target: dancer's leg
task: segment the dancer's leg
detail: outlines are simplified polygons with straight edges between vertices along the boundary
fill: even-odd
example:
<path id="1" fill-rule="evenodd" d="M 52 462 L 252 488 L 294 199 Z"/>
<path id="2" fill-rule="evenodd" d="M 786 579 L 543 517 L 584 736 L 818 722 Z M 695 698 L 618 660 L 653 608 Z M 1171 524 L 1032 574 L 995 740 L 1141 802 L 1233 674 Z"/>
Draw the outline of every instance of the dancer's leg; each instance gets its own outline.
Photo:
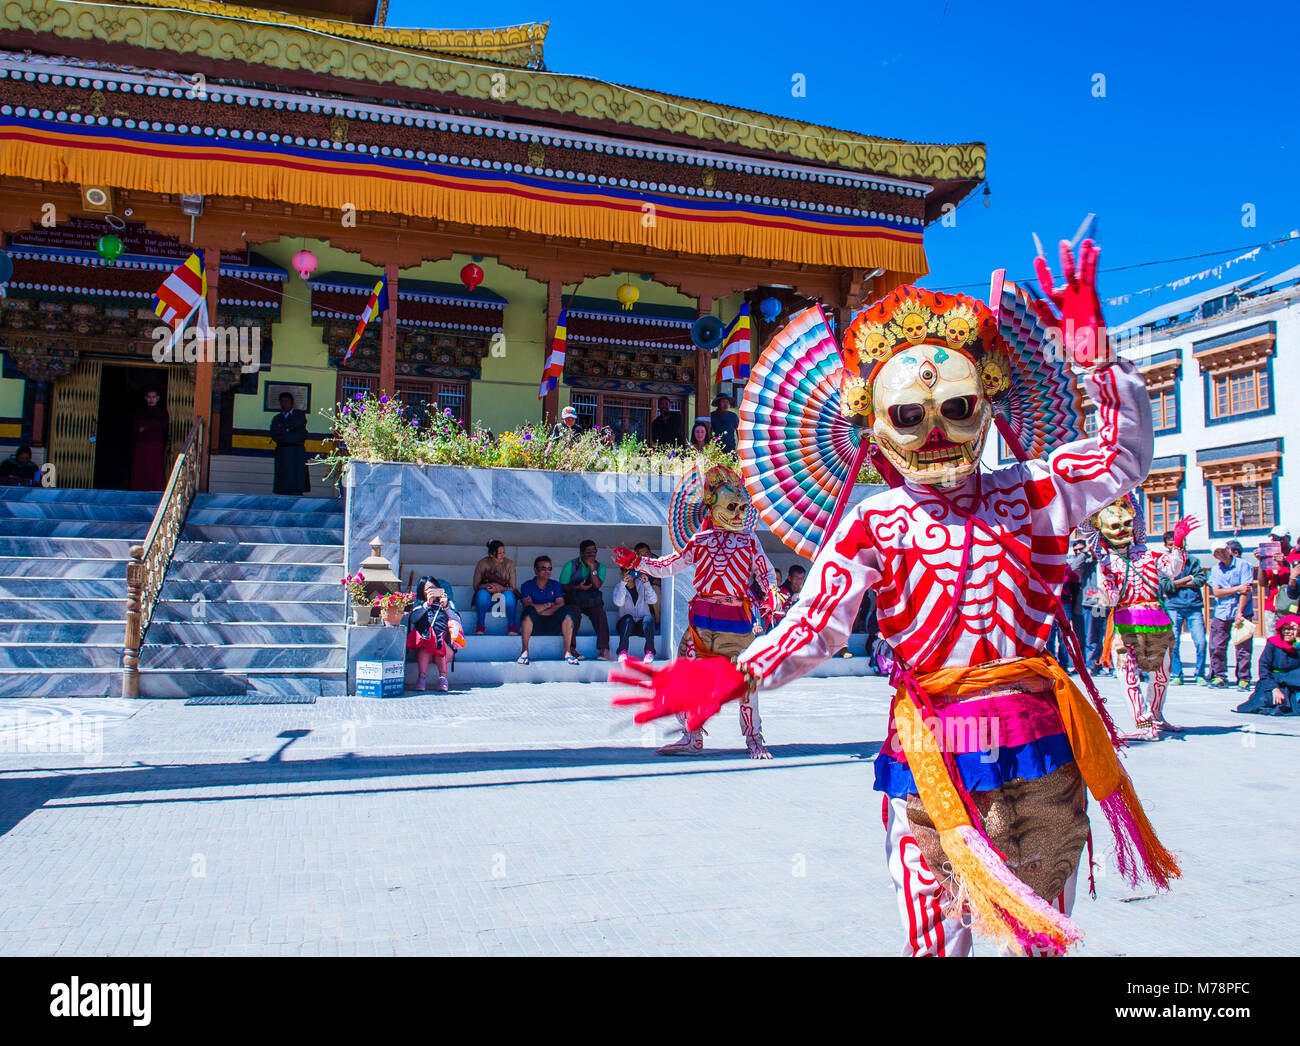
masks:
<path id="1" fill-rule="evenodd" d="M 883 798 L 882 816 L 886 831 L 886 856 L 906 937 L 903 956 L 969 956 L 972 948 L 972 930 L 960 918 L 944 917 L 942 908 L 952 900 L 928 868 L 920 847 L 913 835 L 908 820 L 906 799 Z"/>

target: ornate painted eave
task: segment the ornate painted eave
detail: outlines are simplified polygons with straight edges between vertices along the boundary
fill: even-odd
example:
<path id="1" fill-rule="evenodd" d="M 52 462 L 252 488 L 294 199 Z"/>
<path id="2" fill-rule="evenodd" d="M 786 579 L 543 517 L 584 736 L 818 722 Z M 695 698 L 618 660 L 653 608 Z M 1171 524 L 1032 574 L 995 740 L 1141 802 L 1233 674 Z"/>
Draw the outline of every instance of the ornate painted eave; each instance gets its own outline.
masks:
<path id="1" fill-rule="evenodd" d="M 273 25 L 206 8 L 217 6 L 191 0 L 186 10 L 163 10 L 164 0 L 83 8 L 71 0 L 6 0 L 0 6 L 0 44 L 103 59 L 105 44 L 117 49 L 122 61 L 145 61 L 142 51 L 176 55 L 170 65 L 180 71 L 218 70 L 226 76 L 246 76 L 238 66 L 260 67 L 298 78 L 307 73 L 337 90 L 382 87 L 386 97 L 468 111 L 520 117 L 573 127 L 598 127 L 641 138 L 699 144 L 729 152 L 781 158 L 929 182 L 939 187 L 932 204 L 966 195 L 984 177 L 986 152 L 983 143 L 931 144 L 882 139 L 747 110 L 582 78 L 500 64 L 483 52 L 462 58 L 392 41 L 382 34 L 417 32 L 328 23 L 329 29 L 316 29 L 306 20 L 277 14 Z M 463 52 L 475 42 L 455 46 Z"/>

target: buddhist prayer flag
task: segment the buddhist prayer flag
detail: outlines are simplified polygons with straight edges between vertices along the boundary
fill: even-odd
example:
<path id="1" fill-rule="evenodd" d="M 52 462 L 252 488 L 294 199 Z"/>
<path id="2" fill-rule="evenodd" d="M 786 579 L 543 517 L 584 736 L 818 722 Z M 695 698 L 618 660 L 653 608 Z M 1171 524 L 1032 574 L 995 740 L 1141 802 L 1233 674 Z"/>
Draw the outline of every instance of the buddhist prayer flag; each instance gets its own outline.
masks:
<path id="1" fill-rule="evenodd" d="M 387 295 L 386 277 L 381 277 L 373 288 L 369 299 L 361 314 L 356 330 L 345 355 L 343 362 L 347 362 L 351 357 L 369 322 L 377 316 L 382 315 L 389 307 Z"/>
<path id="2" fill-rule="evenodd" d="M 749 303 L 742 306 L 739 314 L 725 333 L 721 347 L 715 385 L 725 380 L 736 381 L 744 381 L 748 379 L 750 372 L 751 337 Z"/>
<path id="3" fill-rule="evenodd" d="M 202 259 L 198 252 L 194 252 L 164 280 L 154 296 L 154 310 L 164 324 L 170 327 L 186 321 L 207 295 L 206 276 Z"/>
<path id="4" fill-rule="evenodd" d="M 557 325 L 551 349 L 547 359 L 539 387 L 539 399 L 544 399 L 547 393 L 555 389 L 563 372 L 566 353 L 567 325 L 567 309 L 562 309 Z"/>

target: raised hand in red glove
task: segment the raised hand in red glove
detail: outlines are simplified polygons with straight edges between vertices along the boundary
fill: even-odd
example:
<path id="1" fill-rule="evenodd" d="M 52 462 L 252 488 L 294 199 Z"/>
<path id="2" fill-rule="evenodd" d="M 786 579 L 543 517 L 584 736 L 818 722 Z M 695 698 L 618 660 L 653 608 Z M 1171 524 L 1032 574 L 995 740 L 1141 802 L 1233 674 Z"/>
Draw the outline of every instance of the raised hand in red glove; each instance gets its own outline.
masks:
<path id="1" fill-rule="evenodd" d="M 612 551 L 612 557 L 616 565 L 622 568 L 628 568 L 635 569 L 639 564 L 641 557 L 631 550 L 625 547 L 615 547 Z"/>
<path id="2" fill-rule="evenodd" d="M 634 690 L 622 692 L 611 701 L 613 706 L 642 706 L 633 719 L 638 724 L 676 713 L 686 713 L 688 730 L 697 730 L 727 702 L 741 699 L 746 694 L 747 684 L 744 674 L 725 657 L 706 657 L 698 659 L 679 659 L 662 666 L 650 665 L 630 660 L 610 672 L 610 682 L 632 686 Z"/>
<path id="3" fill-rule="evenodd" d="M 1057 285 L 1045 258 L 1036 257 L 1034 264 L 1039 283 L 1048 300 L 1034 299 L 1035 311 L 1046 326 L 1060 331 L 1061 342 L 1075 364 L 1082 368 L 1090 368 L 1111 361 L 1107 332 L 1095 283 L 1097 261 L 1100 249 L 1090 238 L 1080 244 L 1079 264 L 1076 272 L 1074 256 L 1068 241 L 1061 241 L 1060 252 L 1064 284 Z"/>
<path id="4" fill-rule="evenodd" d="M 1188 535 L 1200 525 L 1194 516 L 1188 516 L 1178 521 L 1173 528 L 1173 543 L 1175 547 L 1184 547 Z"/>

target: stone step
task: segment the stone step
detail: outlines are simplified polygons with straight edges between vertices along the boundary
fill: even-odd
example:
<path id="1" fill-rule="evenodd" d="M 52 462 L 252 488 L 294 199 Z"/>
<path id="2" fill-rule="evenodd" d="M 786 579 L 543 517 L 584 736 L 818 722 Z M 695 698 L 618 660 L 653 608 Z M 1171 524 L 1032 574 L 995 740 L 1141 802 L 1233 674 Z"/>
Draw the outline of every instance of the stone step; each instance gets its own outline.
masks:
<path id="1" fill-rule="evenodd" d="M 336 515 L 341 519 L 344 512 L 344 503 L 342 499 L 333 499 L 291 496 L 224 493 L 203 493 L 195 495 L 192 510 L 218 510 L 237 509 L 257 511 L 286 512 L 301 514 Z"/>
<path id="2" fill-rule="evenodd" d="M 50 503 L 85 504 L 151 505 L 156 509 L 161 497 L 160 492 L 120 491 L 48 487 L 2 487 L 0 491 L 0 502 L 15 501 Z"/>
<path id="3" fill-rule="evenodd" d="M 340 623 L 330 624 L 286 623 L 263 622 L 257 623 L 215 621 L 192 618 L 188 621 L 160 621 L 155 617 L 146 635 L 147 646 L 230 644 L 240 646 L 266 645 L 280 647 L 299 645 L 317 646 L 328 645 L 342 646 L 346 639 L 346 625 Z"/>
<path id="4" fill-rule="evenodd" d="M 146 531 L 154 517 L 157 507 L 144 504 L 118 504 L 95 502 L 33 501 L 0 501 L 0 520 L 44 520 L 128 522 L 142 525 Z"/>
<path id="5" fill-rule="evenodd" d="M 191 623 L 202 621 L 233 624 L 290 623 L 335 625 L 344 622 L 344 606 L 336 598 L 330 601 L 290 601 L 274 603 L 253 601 L 161 600 L 155 605 L 153 623 L 169 621 Z"/>
<path id="6" fill-rule="evenodd" d="M 337 581 L 306 583 L 256 580 L 252 581 L 228 580 L 217 578 L 193 579 L 169 577 L 165 581 L 161 595 L 164 599 L 191 601 L 197 594 L 210 601 L 285 602 L 303 601 L 343 603 L 344 591 Z"/>
<path id="7" fill-rule="evenodd" d="M 258 508 L 201 508 L 196 505 L 191 508 L 186 520 L 186 528 L 198 525 L 211 526 L 228 526 L 240 529 L 249 526 L 256 526 L 260 528 L 337 528 L 341 536 L 344 524 L 343 513 L 316 513 L 289 511 L 275 511 Z"/>
<path id="8" fill-rule="evenodd" d="M 139 676 L 141 697 L 155 699 L 187 699 L 193 696 L 214 695 L 238 695 L 252 692 L 266 695 L 285 694 L 302 694 L 314 696 L 345 696 L 347 691 L 346 672 L 307 672 L 297 669 L 280 672 L 267 670 L 254 673 L 213 671 L 206 669 L 168 669 L 164 670 L 142 670 Z"/>
<path id="9" fill-rule="evenodd" d="M 126 597 L 125 566 L 120 577 L 82 578 L 53 577 L 47 578 L 17 577 L 0 577 L 0 600 L 27 599 L 54 601 L 72 601 L 84 599 L 116 599 L 124 601 Z"/>
<path id="10" fill-rule="evenodd" d="M 18 519 L 0 519 L 0 537 L 24 537 L 30 539 L 61 538 L 84 538 L 114 540 L 127 540 L 132 543 L 139 543 L 147 534 L 150 521 L 130 522 L 113 522 L 100 520 Z"/>
<path id="11" fill-rule="evenodd" d="M 207 541 L 232 544 L 249 543 L 309 544 L 341 545 L 343 537 L 343 525 L 328 527 L 292 526 L 276 527 L 187 524 L 182 534 L 184 541 Z M 85 524 L 85 526 L 104 526 L 104 524 Z M 74 526 L 74 524 L 55 524 L 59 526 Z M 6 522 L 0 519 L 0 527 Z"/>
<path id="12" fill-rule="evenodd" d="M 0 556 L 33 559 L 110 559 L 126 562 L 131 545 L 139 543 L 139 539 L 36 536 L 0 536 Z"/>
<path id="13" fill-rule="evenodd" d="M 65 559 L 40 557 L 36 558 L 0 556 L 0 578 L 40 578 L 95 579 L 115 578 L 125 584 L 126 559 Z"/>
<path id="14" fill-rule="evenodd" d="M 182 562 L 173 561 L 167 576 L 167 581 L 254 581 L 296 583 L 339 583 L 344 571 L 341 563 L 331 564 L 254 563 L 216 563 L 189 560 Z"/>
<path id="15" fill-rule="evenodd" d="M 54 621 L 27 620 L 17 621 L 0 621 L 0 634 L 6 642 L 41 647 L 56 644 L 123 645 L 125 637 L 124 622 L 65 620 Z"/>
<path id="16" fill-rule="evenodd" d="M 17 697 L 121 697 L 122 675 L 120 669 L 93 668 L 61 668 L 57 669 L 33 669 L 21 671 L 0 671 L 0 698 Z"/>
<path id="17" fill-rule="evenodd" d="M 105 668 L 120 667 L 124 634 L 111 644 L 87 644 L 67 642 L 50 642 L 38 646 L 22 643 L 0 643 L 0 670 L 16 670 L 82 668 Z"/>
<path id="18" fill-rule="evenodd" d="M 55 600 L 47 602 L 38 598 L 26 599 L 0 598 L 0 621 L 21 621 L 26 620 L 59 621 L 72 617 L 82 621 L 125 621 L 126 604 L 124 582 L 122 595 L 115 599 L 79 599 L 74 608 L 63 602 Z"/>
<path id="19" fill-rule="evenodd" d="M 346 669 L 346 651 L 341 645 L 308 646 L 228 645 L 157 646 L 147 643 L 141 654 L 141 669 L 200 669 L 230 671 L 262 671 L 269 669 L 315 671 L 341 671 Z"/>
<path id="20" fill-rule="evenodd" d="M 338 566 L 341 578 L 344 557 L 342 545 L 318 544 L 244 543 L 239 544 L 182 541 L 178 544 L 173 557 L 173 570 L 181 563 L 197 562 L 212 563 L 261 563 L 330 564 Z"/>

